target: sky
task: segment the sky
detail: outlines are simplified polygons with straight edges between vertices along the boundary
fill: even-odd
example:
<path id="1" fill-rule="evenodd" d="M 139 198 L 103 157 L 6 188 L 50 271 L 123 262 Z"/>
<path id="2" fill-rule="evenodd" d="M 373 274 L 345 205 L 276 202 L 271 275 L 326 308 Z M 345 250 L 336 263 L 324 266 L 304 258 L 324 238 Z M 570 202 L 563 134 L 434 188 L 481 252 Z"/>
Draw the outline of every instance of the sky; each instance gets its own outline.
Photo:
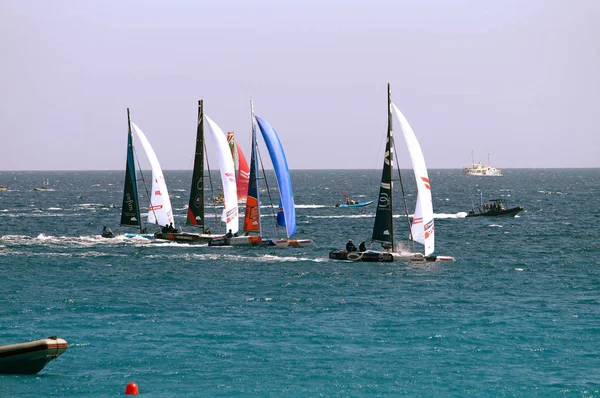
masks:
<path id="1" fill-rule="evenodd" d="M 0 133 L 2 137 L 1 170 L 124 170 L 127 139 L 127 111 L 147 136 L 165 170 L 190 170 L 193 162 L 198 99 L 203 99 L 206 114 L 225 131 L 232 131 L 247 153 L 250 143 L 250 99 L 257 115 L 268 121 L 279 134 L 291 169 L 379 169 L 382 164 L 387 118 L 386 84 L 391 83 L 392 99 L 407 118 L 419 140 L 429 169 L 468 167 L 473 153 L 476 161 L 487 163 L 488 153 L 495 168 L 553 168 L 600 167 L 598 116 L 600 107 L 600 1 L 594 0 L 360 0 L 237 1 L 223 0 L 130 0 L 108 1 L 74 0 L 0 0 Z"/>

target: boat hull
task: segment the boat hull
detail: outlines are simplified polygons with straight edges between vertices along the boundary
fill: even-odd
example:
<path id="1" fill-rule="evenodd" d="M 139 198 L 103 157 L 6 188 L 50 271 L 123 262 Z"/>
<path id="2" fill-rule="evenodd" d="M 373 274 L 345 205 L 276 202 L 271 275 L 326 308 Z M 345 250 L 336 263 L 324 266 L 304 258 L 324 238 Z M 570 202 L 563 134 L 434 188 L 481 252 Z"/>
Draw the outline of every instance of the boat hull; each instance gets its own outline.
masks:
<path id="1" fill-rule="evenodd" d="M 158 232 L 154 234 L 154 238 L 158 240 L 167 240 L 179 243 L 197 244 L 208 243 L 212 239 L 220 237 L 220 235 L 202 234 L 196 234 L 183 232 L 173 233 L 166 233 Z"/>
<path id="2" fill-rule="evenodd" d="M 308 247 L 313 245 L 313 241 L 310 239 L 266 239 L 260 236 L 252 235 L 254 236 L 246 236 L 234 237 L 229 239 L 231 246 L 254 246 L 277 247 Z"/>
<path id="3" fill-rule="evenodd" d="M 50 337 L 45 339 L 24 343 L 2 346 L 0 346 L 0 374 L 36 374 L 42 370 L 47 364 L 47 363 L 61 355 L 69 347 L 65 340 L 55 337 Z"/>
<path id="4" fill-rule="evenodd" d="M 512 217 L 516 216 L 516 215 L 525 208 L 522 206 L 518 206 L 513 208 L 501 210 L 491 210 L 479 213 L 472 211 L 469 212 L 466 217 L 499 217 L 497 216 L 506 217 Z"/>
<path id="5" fill-rule="evenodd" d="M 348 252 L 342 249 L 340 250 L 335 250 L 329 253 L 329 258 L 336 260 L 343 260 L 357 262 L 393 262 L 394 258 L 392 254 L 387 252 L 381 252 L 368 250 L 364 252 Z"/>
<path id="6" fill-rule="evenodd" d="M 427 256 L 417 253 L 401 253 L 387 252 L 368 250 L 364 252 L 348 252 L 342 249 L 340 250 L 336 250 L 329 253 L 329 258 L 336 260 L 343 260 L 357 262 L 414 262 L 418 263 L 435 262 L 451 262 L 456 260 L 453 257 L 447 256 Z"/>
<path id="7" fill-rule="evenodd" d="M 335 208 L 336 207 L 342 208 L 353 207 L 362 207 L 367 206 L 373 203 L 373 201 L 364 201 L 366 202 L 361 202 L 353 204 L 344 204 L 346 203 L 340 204 L 336 204 Z"/>

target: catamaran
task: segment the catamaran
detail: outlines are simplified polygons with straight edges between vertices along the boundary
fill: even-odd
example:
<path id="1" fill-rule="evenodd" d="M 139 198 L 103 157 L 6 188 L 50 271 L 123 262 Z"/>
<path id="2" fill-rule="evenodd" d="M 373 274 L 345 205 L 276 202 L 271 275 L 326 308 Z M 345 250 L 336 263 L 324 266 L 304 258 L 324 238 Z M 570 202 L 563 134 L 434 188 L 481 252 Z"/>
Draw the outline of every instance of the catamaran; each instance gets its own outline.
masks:
<path id="1" fill-rule="evenodd" d="M 433 261 L 454 261 L 454 257 L 442 256 L 434 256 L 434 223 L 431 187 L 423 154 L 420 146 L 413 131 L 405 117 L 391 100 L 391 89 L 388 83 L 388 119 L 387 138 L 382 175 L 371 242 L 380 242 L 385 249 L 381 251 L 373 250 L 349 252 L 344 249 L 330 252 L 328 257 L 332 259 L 371 262 L 408 261 L 418 262 Z M 392 111 L 396 114 L 410 155 L 417 186 L 417 196 L 416 205 L 411 226 L 406 204 L 406 198 L 404 198 L 406 217 L 408 222 L 409 240 L 413 247 L 413 251 L 402 251 L 396 244 L 394 233 L 393 216 L 393 184 L 392 180 L 394 164 L 394 140 L 392 128 Z M 425 252 L 419 253 L 414 251 L 414 241 L 422 244 Z M 403 194 L 402 178 L 399 167 L 397 167 Z"/>
<path id="2" fill-rule="evenodd" d="M 158 232 L 153 236 L 157 239 L 163 239 L 185 243 L 204 243 L 224 236 L 226 232 L 236 233 L 239 229 L 237 189 L 236 185 L 234 164 L 225 135 L 218 125 L 204 113 L 203 100 L 199 100 L 198 105 L 198 117 L 194 163 L 186 222 L 186 225 L 199 229 L 200 233 L 176 232 Z M 216 145 L 218 162 L 223 190 L 223 202 L 224 208 L 221 218 L 226 224 L 226 231 L 221 234 L 211 234 L 205 215 L 205 205 L 204 192 L 205 188 L 204 161 L 205 135 L 204 137 L 205 124 Z"/>
<path id="3" fill-rule="evenodd" d="M 252 100 L 251 103 L 252 142 L 250 168 L 246 206 L 243 228 L 245 236 L 232 237 L 228 238 L 228 243 L 235 246 L 266 246 L 289 247 L 300 247 L 311 246 L 313 243 L 311 239 L 290 239 L 296 232 L 296 220 L 294 199 L 290 175 L 286 157 L 283 147 L 277 134 L 267 121 L 255 115 Z M 279 207 L 276 217 L 276 225 L 285 227 L 287 237 L 279 239 L 264 238 L 263 233 L 260 206 L 260 196 L 258 166 L 258 158 L 256 125 L 258 125 L 267 148 L 273 165 L 279 189 Z"/>
<path id="4" fill-rule="evenodd" d="M 142 130 L 130 120 L 130 112 L 128 107 L 127 111 L 128 121 L 128 139 L 124 189 L 121 218 L 120 226 L 130 226 L 139 228 L 139 234 L 128 233 L 123 235 L 126 237 L 141 237 L 152 239 L 153 235 L 147 233 L 147 228 L 143 223 L 140 212 L 140 208 L 137 182 L 136 163 L 139 167 L 135 152 L 133 136 L 134 131 L 142 145 L 151 165 L 152 171 L 152 183 L 151 194 L 146 190 L 147 197 L 150 197 L 149 210 L 147 216 L 147 223 L 159 226 L 173 225 L 174 221 L 171 204 L 164 176 L 156 154 Z M 144 188 L 146 188 L 143 176 L 140 169 L 140 175 L 143 182 Z"/>

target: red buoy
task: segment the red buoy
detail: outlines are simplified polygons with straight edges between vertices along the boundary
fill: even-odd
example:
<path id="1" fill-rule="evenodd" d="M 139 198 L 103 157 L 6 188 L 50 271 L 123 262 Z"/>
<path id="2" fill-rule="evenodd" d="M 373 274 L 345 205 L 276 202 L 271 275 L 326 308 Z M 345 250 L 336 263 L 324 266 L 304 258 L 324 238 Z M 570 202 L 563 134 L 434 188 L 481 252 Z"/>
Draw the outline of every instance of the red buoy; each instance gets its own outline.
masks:
<path id="1" fill-rule="evenodd" d="M 128 395 L 138 395 L 139 392 L 137 384 L 133 382 L 130 382 L 126 387 L 125 394 Z"/>

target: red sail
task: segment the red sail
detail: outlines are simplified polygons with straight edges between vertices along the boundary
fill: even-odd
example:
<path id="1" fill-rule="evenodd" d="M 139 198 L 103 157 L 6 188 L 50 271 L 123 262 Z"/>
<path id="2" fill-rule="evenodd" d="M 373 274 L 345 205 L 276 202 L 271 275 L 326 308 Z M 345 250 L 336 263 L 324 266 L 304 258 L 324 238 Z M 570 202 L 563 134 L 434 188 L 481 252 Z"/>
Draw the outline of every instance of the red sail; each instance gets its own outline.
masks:
<path id="1" fill-rule="evenodd" d="M 248 192 L 248 185 L 250 174 L 250 170 L 248 164 L 239 144 L 235 142 L 237 150 L 238 161 L 237 186 L 237 191 L 238 201 L 243 201 L 247 200 Z"/>

